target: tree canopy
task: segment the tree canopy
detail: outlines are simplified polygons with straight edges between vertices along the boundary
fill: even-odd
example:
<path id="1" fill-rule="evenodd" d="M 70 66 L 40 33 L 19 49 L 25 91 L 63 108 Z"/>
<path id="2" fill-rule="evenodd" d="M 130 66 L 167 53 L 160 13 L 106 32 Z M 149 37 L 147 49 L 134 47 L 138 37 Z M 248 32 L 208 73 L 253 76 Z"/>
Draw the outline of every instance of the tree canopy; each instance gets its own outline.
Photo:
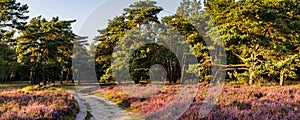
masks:
<path id="1" fill-rule="evenodd" d="M 101 34 L 97 40 L 101 41 L 97 48 L 97 57 L 99 68 L 99 77 L 105 79 L 106 82 L 112 80 L 110 61 L 114 46 L 118 42 L 130 31 L 136 27 L 143 31 L 143 24 L 147 24 L 150 22 L 164 24 L 168 27 L 179 32 L 192 47 L 193 54 L 197 57 L 199 64 L 190 67 L 190 71 L 198 74 L 201 80 L 210 79 L 210 68 L 212 65 L 212 58 L 216 58 L 207 51 L 216 49 L 207 44 L 214 44 L 218 47 L 218 42 L 223 42 L 226 50 L 228 76 L 230 79 L 247 80 L 246 84 L 252 84 L 261 80 L 265 80 L 269 81 L 274 80 L 283 85 L 284 79 L 297 79 L 299 70 L 298 60 L 299 48 L 299 1 L 293 0 L 277 0 L 273 1 L 263 0 L 242 0 L 238 1 L 230 0 L 205 0 L 203 10 L 199 1 L 195 0 L 183 0 L 174 15 L 168 16 L 158 19 L 157 14 L 164 9 L 155 6 L 155 2 L 151 1 L 142 1 L 134 3 L 124 10 L 124 14 L 109 21 L 108 27 L 100 32 Z M 132 56 L 131 72 L 133 76 L 138 76 L 138 79 L 147 79 L 147 73 L 151 64 L 152 58 L 154 54 L 148 54 L 144 47 L 134 54 Z M 131 36 L 133 40 L 142 39 Z M 175 74 L 179 75 L 181 71 L 176 71 Z M 173 68 L 178 65 L 172 64 Z M 205 38 L 209 43 L 204 42 Z M 172 74 L 169 71 L 168 75 Z M 149 45 L 147 48 L 151 48 Z"/>

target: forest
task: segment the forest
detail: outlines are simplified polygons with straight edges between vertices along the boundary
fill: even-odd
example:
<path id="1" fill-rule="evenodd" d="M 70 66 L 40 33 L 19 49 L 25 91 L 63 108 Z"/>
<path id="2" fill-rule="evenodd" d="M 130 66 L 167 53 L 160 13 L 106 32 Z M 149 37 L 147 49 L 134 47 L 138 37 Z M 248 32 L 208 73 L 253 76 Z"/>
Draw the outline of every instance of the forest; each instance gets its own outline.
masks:
<path id="1" fill-rule="evenodd" d="M 131 111 L 137 111 L 141 114 L 152 117 L 150 113 L 166 106 L 173 98 L 180 84 L 186 83 L 199 84 L 200 88 L 191 106 L 179 119 L 198 119 L 199 104 L 203 102 L 205 91 L 210 83 L 221 84 L 225 82 L 225 87 L 217 106 L 208 114 L 207 119 L 295 119 L 300 112 L 293 107 L 298 105 L 300 92 L 299 85 L 300 81 L 300 0 L 206 0 L 202 2 L 198 0 L 182 0 L 175 13 L 171 15 L 163 15 L 164 8 L 157 5 L 156 1 L 146 0 L 135 2 L 123 10 L 122 14 L 116 16 L 112 19 L 107 20 L 108 25 L 104 28 L 98 30 L 98 36 L 94 38 L 92 43 L 88 43 L 86 36 L 76 35 L 73 31 L 72 25 L 77 20 L 61 20 L 57 15 L 48 20 L 42 16 L 36 16 L 29 20 L 29 6 L 13 0 L 0 0 L 0 84 L 6 84 L 29 81 L 30 85 L 39 85 L 72 83 L 78 85 L 87 81 L 96 79 L 97 84 L 103 85 L 103 89 L 100 93 L 112 101 Z M 125 84 L 132 83 L 138 86 L 150 86 L 149 91 L 156 89 L 150 85 L 164 84 L 162 92 L 149 98 L 137 98 L 123 93 L 117 85 Z M 94 69 L 95 78 L 88 73 L 90 68 Z M 67 101 L 72 100 L 70 96 L 64 93 Z M 72 112 L 69 107 L 67 111 L 61 116 Z M 264 109 L 271 109 L 272 112 L 264 113 Z M 56 97 L 62 97 L 53 93 L 46 93 Z M 0 103 L 6 100 L 12 99 L 0 98 Z M 48 119 L 59 119 L 52 116 Z M 288 99 L 278 100 L 286 96 Z M 279 103 L 272 107 L 271 103 Z M 4 115 L 0 108 L 0 116 Z M 3 96 L 10 93 L 2 92 Z M 288 110 L 294 113 L 287 114 Z M 76 106 L 70 103 L 68 106 Z"/>

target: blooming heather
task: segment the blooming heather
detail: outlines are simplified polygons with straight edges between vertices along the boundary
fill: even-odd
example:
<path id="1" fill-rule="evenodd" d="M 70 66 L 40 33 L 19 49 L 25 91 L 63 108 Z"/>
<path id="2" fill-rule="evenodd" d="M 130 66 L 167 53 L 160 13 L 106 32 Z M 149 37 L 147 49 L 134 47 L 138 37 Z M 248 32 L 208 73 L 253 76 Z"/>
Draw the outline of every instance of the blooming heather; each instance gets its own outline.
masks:
<path id="1" fill-rule="evenodd" d="M 34 91 L 26 92 L 19 89 L 1 89 L 0 96 L 0 118 L 5 120 L 18 119 L 34 120 L 37 119 L 61 119 L 64 117 L 62 116 L 71 115 L 73 111 L 74 113 L 75 105 L 75 101 L 71 94 L 68 93 L 62 90 L 58 90 L 38 91 Z"/>
<path id="2" fill-rule="evenodd" d="M 293 86 L 286 86 L 282 87 L 278 86 L 267 87 L 249 86 L 225 86 L 222 93 L 219 98 L 217 103 L 212 110 L 206 117 L 201 119 L 213 120 L 234 119 L 238 120 L 261 119 L 271 119 L 275 120 L 284 119 L 296 119 L 300 118 L 300 85 L 295 85 Z M 165 86 L 156 94 L 150 97 L 146 98 L 139 98 L 133 97 L 129 95 L 124 92 L 117 86 L 113 87 L 106 87 L 103 89 L 95 92 L 99 92 L 108 98 L 116 101 L 120 101 L 123 106 L 130 110 L 146 115 L 150 113 L 161 109 L 169 104 L 174 98 L 178 91 L 179 85 L 172 85 L 170 86 Z M 189 108 L 179 119 L 182 120 L 194 120 L 200 119 L 198 116 L 200 107 L 204 102 L 206 95 L 207 87 L 202 84 L 199 87 L 198 93 Z M 188 89 L 186 93 L 189 93 Z"/>

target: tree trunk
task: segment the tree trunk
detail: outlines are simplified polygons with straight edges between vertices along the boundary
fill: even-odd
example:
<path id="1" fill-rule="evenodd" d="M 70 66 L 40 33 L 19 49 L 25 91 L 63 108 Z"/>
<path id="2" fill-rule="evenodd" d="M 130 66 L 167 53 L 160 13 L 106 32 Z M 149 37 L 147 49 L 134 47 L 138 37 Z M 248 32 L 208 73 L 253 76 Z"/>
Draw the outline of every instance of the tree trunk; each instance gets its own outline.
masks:
<path id="1" fill-rule="evenodd" d="M 63 72 L 65 71 L 61 70 L 61 73 L 60 84 L 63 84 L 63 74 L 64 76 Z"/>
<path id="2" fill-rule="evenodd" d="M 78 85 L 82 85 L 81 84 L 80 72 L 79 69 L 76 73 L 77 78 L 76 76 L 76 78 L 78 82 Z"/>
<path id="3" fill-rule="evenodd" d="M 5 75 L 5 81 L 3 82 L 8 82 L 8 75 Z"/>
<path id="4" fill-rule="evenodd" d="M 283 86 L 284 84 L 284 77 L 285 71 L 286 70 L 282 69 L 280 71 L 280 85 Z"/>
<path id="5" fill-rule="evenodd" d="M 67 69 L 66 81 L 68 82 L 69 78 L 70 71 L 71 70 Z"/>
<path id="6" fill-rule="evenodd" d="M 32 86 L 34 84 L 33 73 L 33 68 L 31 66 L 30 71 L 30 73 L 29 78 Z"/>
<path id="7" fill-rule="evenodd" d="M 54 87 L 55 85 L 55 79 L 52 75 L 50 78 L 53 84 Z"/>
<path id="8" fill-rule="evenodd" d="M 73 72 L 72 70 L 71 74 L 70 78 L 71 77 L 70 79 L 72 83 L 75 83 L 75 77 Z"/>
<path id="9" fill-rule="evenodd" d="M 139 84 L 139 80 L 137 79 L 135 79 L 134 82 L 135 84 Z"/>
<path id="10" fill-rule="evenodd" d="M 249 69 L 249 75 L 250 73 L 249 78 L 249 84 L 252 85 L 253 85 L 255 77 L 255 72 L 254 71 L 256 63 L 253 63 L 252 61 L 251 66 Z M 251 58 L 256 59 L 256 55 L 252 54 L 251 53 Z"/>
<path id="11" fill-rule="evenodd" d="M 186 68 L 186 64 L 185 66 L 186 62 L 186 55 L 182 55 L 182 59 L 181 62 L 182 60 L 181 73 L 181 79 L 180 80 L 182 84 L 182 81 L 184 85 L 185 80 L 185 76 L 186 70 L 185 72 Z"/>
<path id="12" fill-rule="evenodd" d="M 44 78 L 44 82 L 43 80 L 44 84 L 45 87 L 47 83 L 47 79 L 49 78 Z"/>
<path id="13" fill-rule="evenodd" d="M 253 85 L 254 84 L 255 74 L 254 70 L 252 69 L 254 69 L 254 65 L 251 65 L 250 69 L 249 67 L 249 85 Z"/>
<path id="14" fill-rule="evenodd" d="M 249 84 L 252 85 L 253 85 L 254 81 L 254 72 L 251 71 L 250 73 L 249 80 Z"/>
<path id="15" fill-rule="evenodd" d="M 172 60 L 170 58 L 169 62 L 170 76 L 171 81 L 172 79 L 172 83 L 174 83 L 173 76 L 172 64 Z"/>

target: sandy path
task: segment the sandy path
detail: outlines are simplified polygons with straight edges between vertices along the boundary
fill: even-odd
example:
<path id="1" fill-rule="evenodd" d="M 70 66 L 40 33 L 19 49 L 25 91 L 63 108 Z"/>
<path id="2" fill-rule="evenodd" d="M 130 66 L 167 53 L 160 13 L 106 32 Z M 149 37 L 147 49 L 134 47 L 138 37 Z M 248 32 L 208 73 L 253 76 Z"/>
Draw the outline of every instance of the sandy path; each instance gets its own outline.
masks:
<path id="1" fill-rule="evenodd" d="M 80 111 L 77 116 L 76 119 L 77 120 L 83 120 L 87 114 L 87 111 L 91 111 L 90 112 L 93 116 L 92 120 L 134 120 L 138 119 L 139 120 L 143 118 L 133 113 L 128 112 L 119 107 L 117 106 L 119 105 L 114 104 L 108 100 L 102 97 L 91 95 L 83 93 L 77 93 L 73 91 L 69 90 L 68 92 L 72 93 L 75 98 L 78 102 L 80 107 Z"/>
<path id="2" fill-rule="evenodd" d="M 80 98 L 76 92 L 71 90 L 66 91 L 70 93 L 71 93 L 77 101 L 79 105 L 80 110 L 76 117 L 76 120 L 84 120 L 87 114 L 87 110 L 84 100 Z"/>

